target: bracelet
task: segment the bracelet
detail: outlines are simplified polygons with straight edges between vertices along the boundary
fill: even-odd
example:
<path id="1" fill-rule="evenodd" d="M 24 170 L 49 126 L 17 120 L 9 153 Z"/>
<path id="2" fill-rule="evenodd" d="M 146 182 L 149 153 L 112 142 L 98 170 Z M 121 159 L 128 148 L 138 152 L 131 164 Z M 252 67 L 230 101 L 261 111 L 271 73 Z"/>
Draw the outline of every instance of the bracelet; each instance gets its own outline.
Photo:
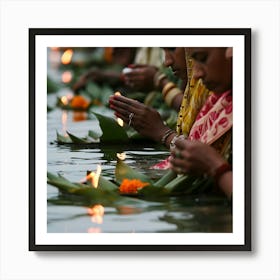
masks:
<path id="1" fill-rule="evenodd" d="M 169 136 L 173 133 L 175 133 L 172 129 L 168 129 L 162 137 L 161 139 L 161 143 L 165 145 L 166 141 L 168 137 Z"/>
<path id="2" fill-rule="evenodd" d="M 175 87 L 177 86 L 172 82 L 168 82 L 163 88 L 162 92 L 164 99 L 165 97 L 170 90 Z"/>
<path id="3" fill-rule="evenodd" d="M 155 75 L 154 78 L 154 85 L 157 89 L 160 85 L 160 83 L 164 78 L 168 78 L 167 77 L 165 74 L 158 71 Z"/>
<path id="4" fill-rule="evenodd" d="M 214 171 L 212 174 L 213 174 L 213 177 L 216 183 L 216 185 L 219 179 L 223 174 L 227 172 L 232 171 L 232 167 L 231 165 L 227 163 L 224 163 L 221 165 L 216 169 Z"/>
<path id="5" fill-rule="evenodd" d="M 175 97 L 179 95 L 180 94 L 182 94 L 182 91 L 178 88 L 175 87 L 168 91 L 164 98 L 165 101 L 167 105 L 171 107 L 173 101 Z"/>
<path id="6" fill-rule="evenodd" d="M 179 137 L 180 136 L 176 134 L 172 139 L 170 143 L 170 149 L 176 148 L 175 147 L 175 143 L 176 141 Z"/>

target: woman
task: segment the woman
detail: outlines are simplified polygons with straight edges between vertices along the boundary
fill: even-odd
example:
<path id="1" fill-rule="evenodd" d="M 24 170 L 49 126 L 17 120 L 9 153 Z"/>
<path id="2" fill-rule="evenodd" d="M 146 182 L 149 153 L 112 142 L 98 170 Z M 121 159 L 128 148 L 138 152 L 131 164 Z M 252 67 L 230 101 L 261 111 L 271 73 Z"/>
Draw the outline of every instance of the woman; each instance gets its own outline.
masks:
<path id="1" fill-rule="evenodd" d="M 187 80 L 187 74 L 186 76 L 187 69 L 185 59 L 185 51 L 183 47 L 178 48 L 162 48 L 161 51 L 164 51 L 164 68 L 162 69 L 158 66 L 153 65 L 150 63 L 135 64 L 131 65 L 129 71 L 124 75 L 124 79 L 127 85 L 128 85 L 135 91 L 140 91 L 148 93 L 157 90 L 162 92 L 162 96 L 167 105 L 173 108 L 177 111 L 179 111 L 181 104 L 184 90 L 186 86 Z M 168 67 L 171 69 L 173 76 L 177 78 L 179 82 L 172 81 L 165 72 Z M 149 102 L 143 102 L 147 105 L 149 105 Z M 149 99 L 148 95 L 146 100 Z"/>
<path id="2" fill-rule="evenodd" d="M 232 172 L 230 163 L 232 151 L 231 141 L 232 129 L 232 56 L 229 48 L 187 48 L 187 52 L 192 58 L 194 62 L 193 69 L 195 79 L 201 79 L 206 87 L 213 92 L 208 98 L 198 114 L 187 138 L 174 139 L 174 145 L 171 151 L 171 158 L 170 160 L 173 170 L 179 173 L 188 173 L 201 175 L 205 174 L 215 179 L 216 185 L 230 198 L 232 194 Z"/>
<path id="3" fill-rule="evenodd" d="M 161 84 L 163 93 L 168 100 L 172 100 L 174 101 L 173 105 L 179 107 L 178 102 L 181 106 L 178 119 L 177 132 L 171 129 L 166 125 L 163 122 L 160 115 L 156 110 L 137 101 L 123 96 L 112 96 L 109 101 L 110 107 L 114 110 L 116 116 L 122 119 L 136 130 L 142 135 L 148 137 L 169 147 L 171 140 L 178 134 L 182 134 L 187 135 L 198 111 L 201 107 L 209 93 L 202 84 L 201 81 L 192 79 L 191 64 L 187 65 L 189 69 L 186 66 L 185 52 L 184 48 L 177 48 L 175 50 L 168 48 L 164 48 L 165 54 L 165 65 L 171 67 L 172 71 L 180 78 L 184 79 L 186 84 L 186 72 L 188 71 L 190 77 L 188 84 L 183 96 L 182 90 L 178 95 L 174 90 L 175 86 L 166 79 L 162 79 Z M 169 166 L 165 166 L 166 169 Z"/>

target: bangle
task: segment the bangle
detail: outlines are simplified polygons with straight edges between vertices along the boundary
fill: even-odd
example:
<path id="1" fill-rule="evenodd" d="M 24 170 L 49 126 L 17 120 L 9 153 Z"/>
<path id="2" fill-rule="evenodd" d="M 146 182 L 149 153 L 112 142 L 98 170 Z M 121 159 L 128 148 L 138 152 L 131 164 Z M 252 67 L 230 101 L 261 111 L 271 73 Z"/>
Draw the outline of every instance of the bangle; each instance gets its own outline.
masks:
<path id="1" fill-rule="evenodd" d="M 170 90 L 175 87 L 177 86 L 172 82 L 168 82 L 163 88 L 162 92 L 164 99 L 165 97 Z"/>
<path id="2" fill-rule="evenodd" d="M 160 85 L 160 83 L 164 78 L 168 78 L 167 77 L 165 74 L 158 71 L 155 75 L 154 78 L 154 85 L 157 89 Z"/>
<path id="3" fill-rule="evenodd" d="M 165 101 L 167 105 L 171 107 L 173 101 L 175 97 L 179 95 L 180 94 L 182 94 L 182 91 L 178 88 L 175 87 L 168 91 L 164 98 Z"/>
<path id="4" fill-rule="evenodd" d="M 223 163 L 223 164 L 218 167 L 218 168 L 214 170 L 215 171 L 211 173 L 214 175 L 212 175 L 217 185 L 219 179 L 223 174 L 227 172 L 232 171 L 232 167 L 231 165 L 227 163 Z"/>
<path id="5" fill-rule="evenodd" d="M 162 137 L 161 139 L 161 143 L 165 145 L 166 141 L 168 137 L 169 136 L 173 133 L 175 133 L 172 129 L 168 129 Z"/>
<path id="6" fill-rule="evenodd" d="M 179 137 L 180 136 L 176 134 L 172 139 L 170 143 L 170 149 L 176 148 L 175 147 L 175 143 L 176 141 Z"/>

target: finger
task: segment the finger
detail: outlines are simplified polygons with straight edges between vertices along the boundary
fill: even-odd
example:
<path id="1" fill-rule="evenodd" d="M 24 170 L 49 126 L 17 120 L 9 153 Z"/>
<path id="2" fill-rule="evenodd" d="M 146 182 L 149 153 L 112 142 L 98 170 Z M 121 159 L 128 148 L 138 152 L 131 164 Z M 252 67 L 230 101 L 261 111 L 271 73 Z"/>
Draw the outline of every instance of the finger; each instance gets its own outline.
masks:
<path id="1" fill-rule="evenodd" d="M 190 169 L 189 165 L 184 161 L 181 159 L 176 158 L 172 157 L 170 157 L 170 163 L 172 168 L 175 172 L 180 174 L 184 173 L 188 173 Z"/>
<path id="2" fill-rule="evenodd" d="M 121 102 L 123 106 L 123 107 L 127 109 L 129 105 L 130 106 L 133 107 L 137 109 L 140 109 L 145 107 L 145 105 L 144 105 L 138 101 L 121 95 L 114 95 L 112 100 L 115 101 Z"/>
<path id="3" fill-rule="evenodd" d="M 190 145 L 191 141 L 183 138 L 179 138 L 175 141 L 175 145 L 177 149 L 181 150 L 188 149 Z"/>

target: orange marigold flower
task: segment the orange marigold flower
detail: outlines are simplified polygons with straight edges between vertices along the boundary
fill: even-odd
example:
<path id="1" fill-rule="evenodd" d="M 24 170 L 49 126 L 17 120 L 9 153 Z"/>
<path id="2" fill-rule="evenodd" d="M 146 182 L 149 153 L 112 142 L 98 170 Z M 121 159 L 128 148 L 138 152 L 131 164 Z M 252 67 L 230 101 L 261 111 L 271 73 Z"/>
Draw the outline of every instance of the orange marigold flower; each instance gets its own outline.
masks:
<path id="1" fill-rule="evenodd" d="M 89 101 L 84 98 L 84 97 L 80 95 L 76 95 L 76 97 L 75 95 L 71 101 L 71 104 L 70 104 L 72 108 L 78 108 L 87 109 L 90 103 Z"/>
<path id="2" fill-rule="evenodd" d="M 124 179 L 121 184 L 119 188 L 119 190 L 121 193 L 128 194 L 135 194 L 139 191 L 137 190 L 140 189 L 144 187 L 149 185 L 149 183 L 145 182 L 140 181 L 142 180 L 136 179 Z"/>

